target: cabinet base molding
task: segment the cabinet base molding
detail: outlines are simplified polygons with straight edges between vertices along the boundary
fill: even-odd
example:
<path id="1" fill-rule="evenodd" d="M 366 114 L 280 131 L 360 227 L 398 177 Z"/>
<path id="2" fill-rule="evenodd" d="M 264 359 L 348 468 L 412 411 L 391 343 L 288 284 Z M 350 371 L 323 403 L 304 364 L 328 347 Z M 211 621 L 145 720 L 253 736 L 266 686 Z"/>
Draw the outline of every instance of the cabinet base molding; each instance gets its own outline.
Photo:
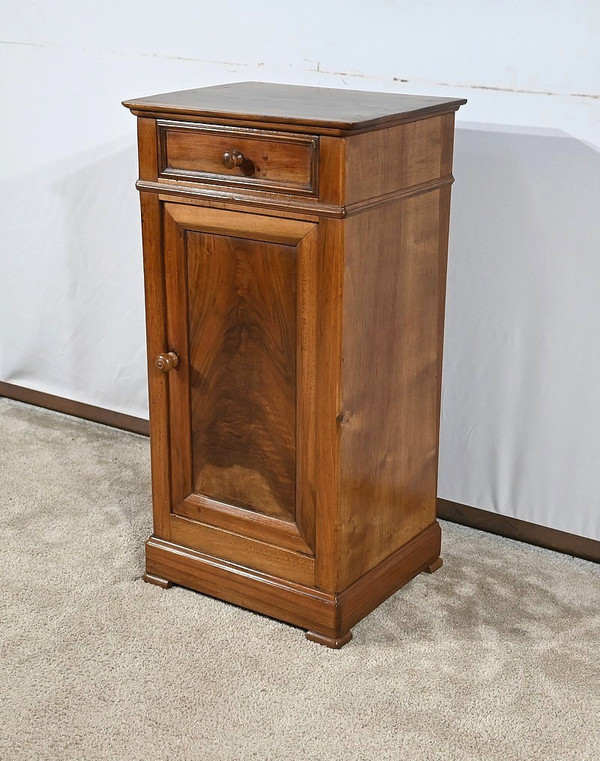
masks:
<path id="1" fill-rule="evenodd" d="M 333 648 L 340 648 L 351 639 L 351 628 L 380 604 L 418 574 L 437 565 L 440 553 L 441 533 L 437 521 L 340 593 L 331 593 L 276 577 L 151 536 L 146 543 L 146 567 L 145 580 L 161 586 L 174 583 L 306 629 L 308 639 Z"/>

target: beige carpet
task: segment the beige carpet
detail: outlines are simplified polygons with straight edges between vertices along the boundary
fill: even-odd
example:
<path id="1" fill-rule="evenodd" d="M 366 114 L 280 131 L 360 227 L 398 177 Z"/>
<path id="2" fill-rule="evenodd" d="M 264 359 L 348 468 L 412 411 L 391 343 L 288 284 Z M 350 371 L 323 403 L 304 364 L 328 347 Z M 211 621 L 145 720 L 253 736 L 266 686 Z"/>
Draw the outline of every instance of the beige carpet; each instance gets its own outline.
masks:
<path id="1" fill-rule="evenodd" d="M 141 582 L 143 542 L 150 530 L 148 442 L 145 438 L 0 399 L 0 565 L 2 589 L 0 624 L 0 760 L 13 761 L 28 759 L 150 761 L 260 761 L 296 759 L 402 761 L 599 760 L 600 754 L 599 714 L 600 566 L 445 523 L 444 568 L 433 576 L 418 577 L 354 629 L 354 641 L 337 653 L 307 641 L 299 630 L 177 587 L 166 591 Z"/>

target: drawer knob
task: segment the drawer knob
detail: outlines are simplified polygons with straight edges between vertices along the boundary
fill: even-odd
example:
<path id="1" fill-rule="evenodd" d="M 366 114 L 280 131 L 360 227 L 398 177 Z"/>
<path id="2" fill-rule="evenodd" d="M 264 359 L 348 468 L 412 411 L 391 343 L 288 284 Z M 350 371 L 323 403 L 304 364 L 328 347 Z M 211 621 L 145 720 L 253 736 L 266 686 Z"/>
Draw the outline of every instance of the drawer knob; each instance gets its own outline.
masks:
<path id="1" fill-rule="evenodd" d="M 223 154 L 222 161 L 225 167 L 229 169 L 233 169 L 237 166 L 241 166 L 244 161 L 244 155 L 239 151 L 236 150 L 232 151 L 228 151 Z"/>
<path id="2" fill-rule="evenodd" d="M 232 169 L 239 167 L 244 175 L 251 176 L 255 173 L 255 166 L 253 161 L 245 157 L 242 152 L 235 150 L 232 151 L 227 151 L 223 154 L 222 161 L 223 165 L 227 168 Z"/>
<path id="3" fill-rule="evenodd" d="M 179 357 L 173 352 L 169 352 L 167 353 L 162 353 L 157 356 L 155 361 L 155 365 L 160 372 L 166 373 L 178 366 L 179 361 Z"/>

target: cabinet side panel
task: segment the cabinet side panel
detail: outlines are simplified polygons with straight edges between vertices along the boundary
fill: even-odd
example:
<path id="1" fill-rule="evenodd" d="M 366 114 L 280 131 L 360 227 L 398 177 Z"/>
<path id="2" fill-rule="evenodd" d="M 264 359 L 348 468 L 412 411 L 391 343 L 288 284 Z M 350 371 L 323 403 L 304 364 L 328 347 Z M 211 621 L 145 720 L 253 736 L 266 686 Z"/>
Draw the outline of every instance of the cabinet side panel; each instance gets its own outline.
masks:
<path id="1" fill-rule="evenodd" d="M 439 378 L 437 404 L 437 437 L 438 447 L 436 453 L 436 496 L 437 494 L 437 475 L 439 471 L 439 440 L 441 416 L 442 367 L 444 336 L 446 295 L 451 197 L 451 184 L 440 189 L 439 194 L 439 257 L 438 280 L 438 308 L 437 312 L 438 326 L 438 374 Z M 442 176 L 451 174 L 453 165 L 455 113 L 449 113 L 442 116 L 442 151 L 440 169 Z"/>
<path id="2" fill-rule="evenodd" d="M 344 588 L 433 523 L 436 517 L 436 494 L 441 341 L 439 311 L 446 252 L 440 229 L 448 224 L 440 219 L 440 212 L 447 213 L 447 204 L 440 204 L 440 191 L 433 191 L 358 215 L 346 221 L 346 254 L 344 288 L 342 379 L 342 404 L 338 420 L 341 443 L 340 542 L 340 588 Z"/>
<path id="3" fill-rule="evenodd" d="M 445 141 L 447 134 L 446 124 L 448 115 L 453 121 L 454 114 L 450 114 L 421 120 L 346 138 L 345 203 L 349 204 L 398 191 L 407 188 L 436 180 L 449 174 L 452 169 L 442 157 L 447 155 Z"/>

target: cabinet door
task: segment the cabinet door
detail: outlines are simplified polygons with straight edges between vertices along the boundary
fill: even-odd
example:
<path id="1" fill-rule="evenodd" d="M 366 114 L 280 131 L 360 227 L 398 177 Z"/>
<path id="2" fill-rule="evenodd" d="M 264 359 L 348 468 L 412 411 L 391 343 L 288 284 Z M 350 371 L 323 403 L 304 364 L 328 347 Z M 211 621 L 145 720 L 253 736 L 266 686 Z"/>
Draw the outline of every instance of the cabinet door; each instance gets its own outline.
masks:
<path id="1" fill-rule="evenodd" d="M 190 547 L 264 570 L 274 571 L 289 556 L 276 548 L 312 556 L 315 518 L 314 479 L 314 413 L 316 310 L 316 224 L 305 222 L 170 203 L 163 205 L 166 314 L 166 350 L 178 355 L 178 365 L 168 372 L 169 425 L 168 431 L 171 495 L 170 539 Z"/>

